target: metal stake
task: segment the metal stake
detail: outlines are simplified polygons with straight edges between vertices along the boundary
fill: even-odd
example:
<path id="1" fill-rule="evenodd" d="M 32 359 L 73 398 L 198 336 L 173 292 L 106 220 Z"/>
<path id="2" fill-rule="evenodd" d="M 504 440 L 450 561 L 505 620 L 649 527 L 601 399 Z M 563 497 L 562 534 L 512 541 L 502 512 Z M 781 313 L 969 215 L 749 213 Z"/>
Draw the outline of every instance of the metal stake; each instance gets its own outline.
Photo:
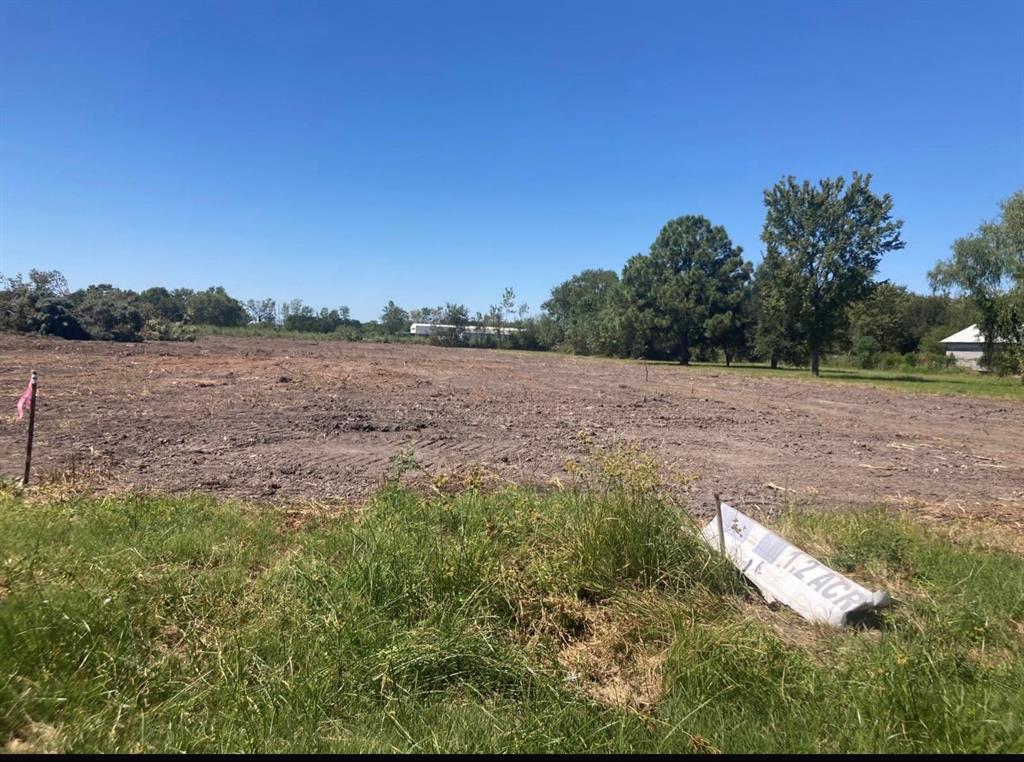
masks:
<path id="1" fill-rule="evenodd" d="M 719 495 L 717 493 L 714 495 L 716 504 L 716 515 L 718 528 L 720 549 L 723 554 L 725 553 L 725 540 L 723 519 L 722 512 L 722 502 Z"/>
<path id="2" fill-rule="evenodd" d="M 31 393 L 30 399 L 29 422 L 25 464 L 24 472 L 22 482 L 23 487 L 29 483 L 34 433 L 34 423 L 36 407 L 37 373 L 34 369 L 31 373 L 30 383 Z"/>

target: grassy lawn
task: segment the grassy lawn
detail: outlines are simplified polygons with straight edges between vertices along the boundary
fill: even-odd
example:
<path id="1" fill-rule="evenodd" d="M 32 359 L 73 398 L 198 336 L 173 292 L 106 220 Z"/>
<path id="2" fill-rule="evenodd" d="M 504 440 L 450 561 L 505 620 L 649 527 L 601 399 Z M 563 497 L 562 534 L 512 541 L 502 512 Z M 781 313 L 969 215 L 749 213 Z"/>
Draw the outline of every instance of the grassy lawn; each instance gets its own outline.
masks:
<path id="1" fill-rule="evenodd" d="M 918 393 L 961 395 L 1019 400 L 1024 402 L 1024 385 L 1019 378 L 986 374 L 955 368 L 940 370 L 917 369 L 911 370 L 867 370 L 822 366 L 819 379 L 814 379 L 807 368 L 780 368 L 773 370 L 766 364 L 734 364 L 730 367 L 717 363 L 692 363 L 688 370 L 709 371 L 822 382 L 855 383 Z"/>
<path id="2" fill-rule="evenodd" d="M 937 530 L 896 514 L 786 514 L 777 529 L 865 584 L 890 590 L 899 601 L 876 629 L 833 631 L 809 625 L 785 610 L 771 611 L 703 544 L 679 509 L 642 493 L 568 490 L 544 496 L 525 490 L 426 497 L 391 487 L 369 502 L 358 517 L 251 507 L 203 499 L 111 498 L 0 496 L 0 749 L 43 751 L 767 751 L 1024 752 L 1024 566 L 1017 538 L 984 531 Z"/>

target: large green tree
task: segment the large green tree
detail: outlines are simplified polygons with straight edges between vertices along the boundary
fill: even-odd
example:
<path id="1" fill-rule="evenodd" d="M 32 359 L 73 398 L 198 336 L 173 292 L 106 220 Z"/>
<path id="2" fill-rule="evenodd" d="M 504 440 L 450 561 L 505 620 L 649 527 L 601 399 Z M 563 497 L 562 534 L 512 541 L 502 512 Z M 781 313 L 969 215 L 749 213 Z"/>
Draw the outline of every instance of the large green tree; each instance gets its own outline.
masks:
<path id="1" fill-rule="evenodd" d="M 188 300 L 186 313 L 189 322 L 195 325 L 206 325 L 227 327 L 236 326 L 244 326 L 250 321 L 243 304 L 229 295 L 222 286 L 217 286 L 192 294 Z"/>
<path id="2" fill-rule="evenodd" d="M 914 333 L 911 323 L 911 306 L 914 298 L 905 287 L 894 285 L 886 280 L 875 285 L 868 297 L 851 305 L 848 316 L 849 320 L 851 342 L 856 345 L 858 341 L 868 339 L 882 351 L 904 354 L 916 350 L 919 338 Z"/>
<path id="3" fill-rule="evenodd" d="M 718 326 L 709 322 L 717 315 L 738 309 L 742 297 L 737 298 L 750 280 L 752 266 L 743 260 L 741 248 L 733 245 L 723 226 L 713 225 L 703 216 L 687 215 L 669 221 L 662 229 L 647 255 L 636 255 L 628 261 L 623 271 L 622 283 L 637 312 L 637 319 L 649 334 L 655 353 L 665 352 L 685 365 L 689 363 L 693 349 L 705 343 L 709 337 L 709 330 Z"/>
<path id="4" fill-rule="evenodd" d="M 26 281 L 20 274 L 10 278 L 0 277 L 0 328 L 23 332 L 36 332 L 72 339 L 85 339 L 89 337 L 75 312 L 75 308 L 70 299 L 67 283 L 63 275 L 57 271 L 43 271 L 32 269 Z"/>
<path id="5" fill-rule="evenodd" d="M 778 252 L 768 251 L 757 268 L 754 278 L 753 297 L 754 309 L 753 351 L 762 358 L 768 359 L 773 369 L 777 368 L 780 361 L 797 362 L 803 355 L 804 343 L 797 320 L 799 299 L 795 281 L 796 275 L 790 262 L 782 257 Z"/>
<path id="6" fill-rule="evenodd" d="M 153 319 L 171 322 L 181 322 L 185 319 L 188 301 L 193 292 L 182 289 L 178 289 L 172 292 L 163 287 L 153 287 L 142 291 L 139 297 L 142 304 L 145 317 Z"/>
<path id="7" fill-rule="evenodd" d="M 818 376 L 821 353 L 846 325 L 848 305 L 868 296 L 883 254 L 904 248 L 900 233 L 903 221 L 892 217 L 893 201 L 888 194 L 878 196 L 870 190 L 871 174 L 864 175 L 854 172 L 849 184 L 843 177 L 822 179 L 817 185 L 788 176 L 764 192 L 764 201 L 767 212 L 762 234 L 767 256 L 778 256 L 787 263 L 789 298 L 793 324 L 810 352 L 811 372 Z"/>
<path id="8" fill-rule="evenodd" d="M 144 306 L 135 292 L 116 288 L 108 284 L 97 284 L 70 294 L 69 298 L 82 325 L 92 339 L 120 341 L 142 341 L 142 330 L 145 320 L 143 313 Z"/>
<path id="9" fill-rule="evenodd" d="M 1024 374 L 1024 190 L 1020 190 L 1001 203 L 1001 213 L 997 219 L 981 224 L 976 232 L 954 241 L 951 258 L 939 262 L 928 275 L 934 290 L 959 292 L 970 298 L 981 316 L 979 326 L 985 338 L 989 363 L 993 360 L 992 351 L 998 339 L 1003 345 L 1004 360 L 1009 360 L 1008 370 Z"/>
<path id="10" fill-rule="evenodd" d="M 723 309 L 712 314 L 705 323 L 706 338 L 711 346 L 723 352 L 728 368 L 734 358 L 748 356 L 751 346 L 752 330 L 755 325 L 751 285 L 748 283 L 726 295 Z"/>
<path id="11" fill-rule="evenodd" d="M 386 334 L 395 335 L 408 332 L 411 322 L 409 313 L 400 307 L 392 300 L 382 309 L 380 320 L 381 326 Z"/>
<path id="12" fill-rule="evenodd" d="M 619 276 L 612 270 L 588 269 L 576 275 L 552 289 L 551 298 L 542 305 L 542 309 L 550 316 L 557 331 L 557 342 L 567 344 L 576 354 L 591 354 L 599 351 L 598 346 L 606 346 L 603 323 L 613 293 L 619 284 Z"/>

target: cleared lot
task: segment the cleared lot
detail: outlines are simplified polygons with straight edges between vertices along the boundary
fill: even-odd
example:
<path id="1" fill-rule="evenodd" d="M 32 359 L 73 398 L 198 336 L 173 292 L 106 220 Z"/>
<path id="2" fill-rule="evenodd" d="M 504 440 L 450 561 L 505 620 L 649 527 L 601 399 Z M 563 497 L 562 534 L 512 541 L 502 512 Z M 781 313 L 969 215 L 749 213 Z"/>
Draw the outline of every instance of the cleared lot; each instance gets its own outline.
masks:
<path id="1" fill-rule="evenodd" d="M 432 474 L 477 467 L 497 480 L 542 483 L 570 478 L 564 462 L 586 456 L 581 431 L 600 444 L 617 439 L 639 443 L 682 479 L 696 504 L 707 505 L 714 490 L 743 505 L 766 507 L 788 498 L 829 505 L 921 502 L 923 510 L 969 512 L 1019 523 L 1024 515 L 1024 401 L 917 395 L 803 379 L 758 378 L 697 369 L 555 355 L 415 346 L 207 337 L 193 344 L 151 343 L 136 345 L 61 341 L 0 335 L 0 382 L 11 411 L 32 367 L 41 375 L 36 461 L 39 474 L 76 473 L 112 487 L 139 487 L 171 492 L 195 490 L 260 500 L 357 499 L 375 489 L 393 457 L 409 449 Z M 0 427 L 0 473 L 20 474 L 25 424 L 6 417 Z"/>

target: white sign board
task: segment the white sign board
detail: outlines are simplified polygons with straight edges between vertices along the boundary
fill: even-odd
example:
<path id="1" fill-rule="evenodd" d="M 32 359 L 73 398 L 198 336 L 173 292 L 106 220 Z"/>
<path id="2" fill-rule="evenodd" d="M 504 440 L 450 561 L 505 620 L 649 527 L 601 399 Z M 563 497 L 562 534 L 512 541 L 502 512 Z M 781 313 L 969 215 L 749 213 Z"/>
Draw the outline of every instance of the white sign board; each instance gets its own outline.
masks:
<path id="1" fill-rule="evenodd" d="M 870 591 L 831 569 L 748 516 L 722 502 L 721 507 L 725 554 L 760 591 L 768 602 L 779 601 L 811 621 L 838 626 L 846 624 L 851 616 L 888 605 L 890 601 L 887 593 Z M 705 541 L 718 550 L 721 542 L 717 516 L 702 530 Z"/>

